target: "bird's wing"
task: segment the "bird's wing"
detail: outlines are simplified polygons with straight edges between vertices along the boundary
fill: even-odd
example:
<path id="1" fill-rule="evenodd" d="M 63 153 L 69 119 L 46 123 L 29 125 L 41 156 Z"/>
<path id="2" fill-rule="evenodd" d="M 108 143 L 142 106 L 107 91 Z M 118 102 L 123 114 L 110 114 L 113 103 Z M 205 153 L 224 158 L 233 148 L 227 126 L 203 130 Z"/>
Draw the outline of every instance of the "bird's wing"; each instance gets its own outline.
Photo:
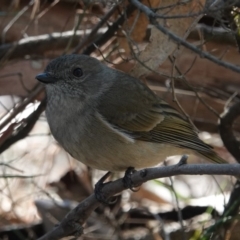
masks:
<path id="1" fill-rule="evenodd" d="M 222 159 L 213 151 L 211 146 L 203 142 L 198 136 L 196 129 L 176 110 L 157 96 L 148 88 L 144 84 L 139 84 L 138 80 L 133 78 L 129 79 L 129 77 L 125 80 L 123 75 L 122 83 L 115 83 L 102 97 L 102 99 L 98 106 L 98 109 L 101 115 L 111 124 L 124 132 L 127 132 L 139 140 L 159 143 L 170 144 L 177 147 L 190 149 L 211 160 L 218 163 L 223 163 L 227 162 Z M 131 84 L 127 81 L 131 80 Z"/>
<path id="2" fill-rule="evenodd" d="M 220 157 L 214 152 L 212 147 L 204 142 L 199 138 L 197 133 L 193 127 L 190 123 L 180 118 L 176 115 L 166 114 L 164 120 L 149 132 L 142 132 L 139 140 L 155 142 L 160 143 L 167 143 L 180 148 L 190 149 L 195 152 L 207 159 L 215 163 L 229 163 Z"/>
<path id="3" fill-rule="evenodd" d="M 193 126 L 187 121 L 181 118 L 176 115 L 172 115 L 171 113 L 165 112 L 165 119 L 159 124 L 149 132 L 141 133 L 140 141 L 142 140 L 160 143 L 168 143 L 177 147 L 186 148 L 199 152 L 209 151 L 213 150 L 211 146 L 205 143 L 199 138 L 197 133 Z"/>
<path id="4" fill-rule="evenodd" d="M 138 83 L 132 82 L 129 84 L 126 83 L 126 87 L 123 91 L 124 82 L 121 83 L 121 89 L 117 84 L 104 95 L 99 106 L 100 114 L 111 124 L 119 128 L 119 130 L 126 131 L 133 135 L 139 140 L 160 143 L 170 144 L 178 147 L 189 148 L 196 151 L 200 150 L 205 151 L 212 148 L 200 140 L 194 127 L 176 110 L 167 103 L 158 97 L 144 85 Z M 114 98 L 114 101 L 109 100 Z"/>
<path id="5" fill-rule="evenodd" d="M 150 131 L 164 120 L 163 110 L 157 105 L 158 99 L 156 95 L 148 88 L 144 85 L 139 83 L 136 79 L 129 77 L 125 79 L 125 75 L 124 75 L 120 80 L 115 82 L 113 86 L 101 96 L 101 102 L 99 102 L 98 109 L 101 115 L 111 124 L 121 128 L 125 131 L 134 132 L 146 132 Z"/>

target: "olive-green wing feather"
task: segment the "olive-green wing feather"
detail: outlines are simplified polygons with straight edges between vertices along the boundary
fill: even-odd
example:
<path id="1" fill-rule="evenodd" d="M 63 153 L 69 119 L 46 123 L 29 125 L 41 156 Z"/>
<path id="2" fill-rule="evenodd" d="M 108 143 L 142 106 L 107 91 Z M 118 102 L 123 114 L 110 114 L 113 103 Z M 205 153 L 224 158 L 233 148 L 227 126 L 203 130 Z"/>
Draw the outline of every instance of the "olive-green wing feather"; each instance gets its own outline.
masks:
<path id="1" fill-rule="evenodd" d="M 212 149 L 212 147 L 206 144 L 198 138 L 198 134 L 192 125 L 177 111 L 168 104 L 155 95 L 151 90 L 134 78 L 132 78 L 128 75 L 121 73 L 120 77 L 101 97 L 101 101 L 98 106 L 98 110 L 103 117 L 111 124 L 117 127 L 124 132 L 128 132 L 134 136 L 139 140 L 160 143 L 170 144 L 177 147 L 190 149 L 207 158 L 214 162 L 221 163 L 226 162 L 218 156 Z"/>
<path id="2" fill-rule="evenodd" d="M 154 104 L 158 102 L 157 97 L 151 90 L 141 83 L 136 79 L 122 73 L 120 75 L 120 79 L 113 84 L 110 89 L 104 93 L 101 97 L 101 101 L 98 106 L 98 109 L 100 113 L 108 122 L 121 128 L 126 131 L 133 132 L 146 132 L 151 130 L 164 120 L 161 108 Z"/>
<path id="3" fill-rule="evenodd" d="M 186 120 L 173 108 L 163 101 L 159 99 L 159 108 L 161 108 L 165 117 L 164 120 L 150 131 L 148 132 L 141 133 L 139 140 L 149 141 L 153 142 L 162 143 L 167 143 L 177 147 L 183 148 L 190 149 L 200 155 L 207 159 L 211 160 L 212 162 L 219 163 L 228 163 L 220 157 L 213 151 L 211 146 L 205 143 L 200 139 L 199 140 L 198 134 L 194 127 Z"/>

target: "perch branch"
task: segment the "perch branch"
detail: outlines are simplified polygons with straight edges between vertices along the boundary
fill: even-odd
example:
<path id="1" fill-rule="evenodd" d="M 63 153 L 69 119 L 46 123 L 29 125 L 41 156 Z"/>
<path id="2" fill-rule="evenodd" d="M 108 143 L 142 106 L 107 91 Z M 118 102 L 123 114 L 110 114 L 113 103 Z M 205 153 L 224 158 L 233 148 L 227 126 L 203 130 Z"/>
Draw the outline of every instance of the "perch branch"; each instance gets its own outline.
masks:
<path id="1" fill-rule="evenodd" d="M 166 166 L 146 169 L 135 172 L 132 176 L 132 181 L 134 185 L 138 186 L 145 182 L 153 179 L 173 176 L 180 175 L 200 175 L 204 174 L 215 175 L 240 175 L 240 164 L 223 164 L 219 165 L 213 164 L 185 164 L 186 156 L 183 156 L 182 160 L 178 164 L 170 166 Z M 100 205 L 93 194 L 92 194 L 66 215 L 59 225 L 38 240 L 57 240 L 67 236 L 73 236 L 71 235 L 79 236 L 83 234 L 82 226 L 89 216 L 94 209 Z M 109 198 L 122 191 L 126 189 L 124 186 L 122 178 L 115 181 L 111 182 L 105 184 L 102 190 L 102 194 L 107 198 Z"/>

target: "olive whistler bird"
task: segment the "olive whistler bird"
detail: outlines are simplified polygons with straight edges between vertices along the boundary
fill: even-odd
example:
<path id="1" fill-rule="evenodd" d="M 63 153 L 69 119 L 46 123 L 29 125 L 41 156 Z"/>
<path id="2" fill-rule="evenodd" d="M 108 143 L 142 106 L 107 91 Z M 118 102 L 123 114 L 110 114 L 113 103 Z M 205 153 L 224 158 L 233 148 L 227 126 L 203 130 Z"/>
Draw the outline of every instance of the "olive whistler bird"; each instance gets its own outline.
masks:
<path id="1" fill-rule="evenodd" d="M 135 78 L 123 72 L 110 68 L 96 59 L 85 55 L 72 54 L 59 57 L 50 62 L 43 73 L 37 75 L 36 79 L 45 84 L 47 97 L 46 117 L 53 135 L 63 148 L 74 158 L 93 168 L 109 171 L 124 171 L 130 167 L 139 169 L 157 165 L 169 156 L 187 154 L 197 154 L 211 162 L 222 163 L 227 163 L 213 151 L 211 147 L 200 140 L 194 127 L 176 110 L 156 95 L 145 85 Z"/>

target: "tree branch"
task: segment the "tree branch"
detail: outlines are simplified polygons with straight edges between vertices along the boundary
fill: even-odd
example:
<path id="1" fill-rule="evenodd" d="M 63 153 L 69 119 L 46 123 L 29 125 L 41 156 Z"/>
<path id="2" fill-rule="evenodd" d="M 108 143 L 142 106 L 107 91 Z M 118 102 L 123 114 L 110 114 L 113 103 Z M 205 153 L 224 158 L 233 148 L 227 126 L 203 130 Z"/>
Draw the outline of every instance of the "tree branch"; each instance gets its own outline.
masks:
<path id="1" fill-rule="evenodd" d="M 0 146 L 0 154 L 10 147 L 11 145 L 20 140 L 26 137 L 32 129 L 39 118 L 41 114 L 45 109 L 46 105 L 46 98 L 44 98 L 40 104 L 34 112 L 30 114 L 27 118 L 22 121 L 21 122 L 19 127 L 15 130 L 12 129 L 11 136 L 8 137 Z M 14 130 L 14 134 L 13 132 Z"/>
<path id="2" fill-rule="evenodd" d="M 232 106 L 225 110 L 225 111 L 221 116 L 219 126 L 219 132 L 221 136 L 222 140 L 224 144 L 228 150 L 240 164 L 240 145 L 239 141 L 237 141 L 232 130 L 232 126 L 234 122 L 240 114 L 240 102 L 237 102 L 232 105 Z"/>
<path id="3" fill-rule="evenodd" d="M 115 12 L 118 7 L 117 3 L 116 5 L 107 12 L 101 20 L 91 31 L 88 36 L 85 37 L 76 47 L 73 51 L 73 53 L 77 53 L 90 42 L 93 41 L 93 40 L 96 35 L 96 34 L 100 28 L 104 25 Z"/>
<path id="4" fill-rule="evenodd" d="M 136 10 L 135 6 L 134 6 L 130 4 L 126 7 L 126 14 L 122 14 L 108 29 L 103 35 L 98 38 L 95 42 L 90 44 L 82 53 L 83 54 L 88 55 L 93 52 L 96 48 L 96 46 L 101 46 L 109 40 L 119 28 L 121 26 L 122 26 L 126 19 L 126 15 L 127 17 L 129 16 Z"/>
<path id="5" fill-rule="evenodd" d="M 79 42 L 79 38 L 91 33 L 92 29 L 87 29 L 87 30 L 69 31 L 57 33 L 57 32 L 50 34 L 46 34 L 32 37 L 24 38 L 17 42 L 8 44 L 4 44 L 0 46 L 0 60 L 6 60 L 22 58 L 26 55 L 35 55 L 42 54 L 53 49 L 56 50 L 64 48 L 71 38 L 72 40 L 72 46 L 76 46 Z M 108 28 L 102 28 L 98 29 L 98 33 L 104 33 Z"/>
<path id="6" fill-rule="evenodd" d="M 203 51 L 192 44 L 179 37 L 158 23 L 156 14 L 149 8 L 137 0 L 129 0 L 129 2 L 130 2 L 140 10 L 145 13 L 147 17 L 148 17 L 151 24 L 152 24 L 159 30 L 165 34 L 171 39 L 177 43 L 187 48 L 196 53 L 200 56 L 209 60 L 219 65 L 229 69 L 236 72 L 240 73 L 240 67 L 237 66 L 227 62 L 223 61 L 212 55 L 204 51 Z"/>
<path id="7" fill-rule="evenodd" d="M 183 160 L 179 163 L 175 165 L 144 169 L 133 173 L 132 178 L 133 185 L 139 186 L 141 184 L 145 182 L 153 179 L 173 176 L 180 175 L 201 175 L 205 174 L 212 175 L 240 175 L 240 164 L 222 164 L 218 165 L 214 164 L 185 164 L 186 156 L 183 156 Z M 67 214 L 60 224 L 51 231 L 38 240 L 57 240 L 67 236 L 76 235 L 74 236 L 78 236 L 83 235 L 82 226 L 94 209 L 100 205 L 93 194 L 83 201 L 75 208 Z M 106 183 L 102 190 L 102 194 L 108 199 L 116 194 L 121 192 L 126 189 L 123 184 L 123 180 L 122 178 L 115 181 Z"/>
<path id="8" fill-rule="evenodd" d="M 238 162 L 240 162 L 240 144 L 239 142 L 234 135 L 232 128 L 234 122 L 240 114 L 240 102 L 236 102 L 230 107 L 226 109 L 225 110 L 225 111 L 221 116 L 219 123 L 219 131 L 223 142 L 228 151 L 233 155 Z M 225 218 L 231 219 L 237 215 L 239 211 L 240 201 L 239 202 L 240 188 L 240 181 L 238 180 L 235 184 L 230 196 L 229 200 L 226 206 L 222 215 L 222 219 L 227 219 Z M 230 227 L 232 223 L 232 221 L 226 221 L 228 222 L 222 221 L 220 227 L 224 222 L 226 229 L 230 229 Z M 206 233 L 207 237 L 211 235 L 211 231 L 216 230 L 215 228 L 210 228 Z"/>
<path id="9" fill-rule="evenodd" d="M 4 116 L 4 120 L 1 122 L 0 127 L 1 131 L 7 124 L 9 124 L 14 117 L 18 114 L 24 110 L 27 105 L 37 99 L 38 96 L 42 93 L 44 89 L 43 85 L 39 84 L 38 84 L 33 88 L 35 89 L 32 89 L 30 94 L 20 103 Z M 1 140 L 0 142 L 1 144 Z"/>

